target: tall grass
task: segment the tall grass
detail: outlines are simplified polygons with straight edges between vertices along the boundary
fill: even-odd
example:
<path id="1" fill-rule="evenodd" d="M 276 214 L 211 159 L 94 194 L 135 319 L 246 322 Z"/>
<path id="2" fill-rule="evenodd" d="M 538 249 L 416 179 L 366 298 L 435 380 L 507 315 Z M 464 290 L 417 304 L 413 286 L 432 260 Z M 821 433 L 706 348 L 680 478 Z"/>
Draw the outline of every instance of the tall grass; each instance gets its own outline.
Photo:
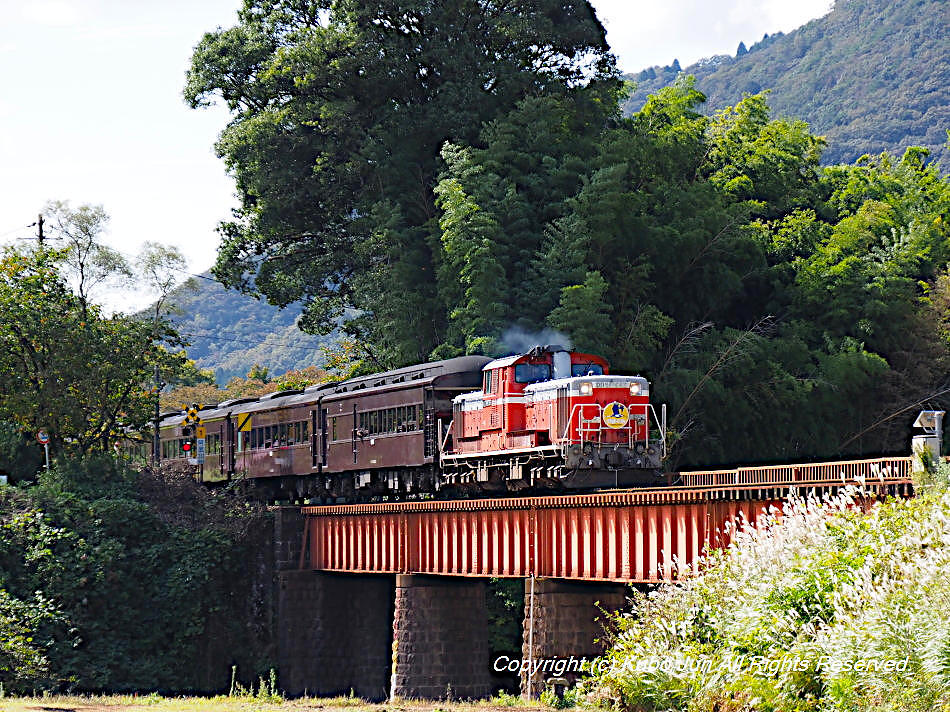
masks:
<path id="1" fill-rule="evenodd" d="M 856 505 L 857 492 L 851 491 L 831 499 L 790 501 L 781 512 L 773 512 L 755 528 L 740 525 L 728 550 L 710 553 L 708 570 L 688 581 L 638 597 L 632 613 L 617 615 L 617 634 L 600 668 L 582 688 L 590 702 L 633 710 L 752 711 L 950 710 L 950 494 L 936 483 L 915 499 L 876 504 L 866 511 Z"/>

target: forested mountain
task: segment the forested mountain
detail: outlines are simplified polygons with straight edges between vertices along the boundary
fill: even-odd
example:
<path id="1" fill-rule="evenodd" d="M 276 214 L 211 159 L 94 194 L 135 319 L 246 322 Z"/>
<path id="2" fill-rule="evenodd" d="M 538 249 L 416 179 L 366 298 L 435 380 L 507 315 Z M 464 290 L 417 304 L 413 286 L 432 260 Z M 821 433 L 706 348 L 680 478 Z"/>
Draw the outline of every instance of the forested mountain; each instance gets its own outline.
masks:
<path id="1" fill-rule="evenodd" d="M 188 356 L 202 369 L 214 369 L 217 382 L 224 386 L 231 378 L 245 376 L 256 363 L 266 367 L 273 376 L 289 370 L 323 365 L 324 355 L 321 347 L 334 341 L 335 335 L 324 337 L 305 334 L 296 325 L 301 306 L 293 304 L 281 309 L 236 291 L 227 289 L 212 279 L 195 279 L 195 289 L 186 286 L 178 287 L 168 300 L 179 312 L 172 317 L 184 337 L 190 344 L 187 349 Z"/>
<path id="2" fill-rule="evenodd" d="M 832 12 L 787 34 L 768 35 L 748 48 L 741 43 L 736 56 L 722 55 L 708 58 L 681 70 L 697 78 L 696 87 L 707 96 L 706 113 L 736 104 L 744 94 L 770 90 L 769 102 L 776 114 L 806 120 L 814 133 L 826 136 L 829 143 L 822 157 L 825 164 L 853 161 L 864 154 L 875 154 L 885 150 L 900 154 L 909 145 L 927 146 L 946 172 L 950 167 L 946 143 L 950 120 L 950 7 L 945 0 L 836 0 Z M 678 61 L 671 66 L 650 68 L 627 77 L 638 85 L 623 107 L 628 115 L 642 108 L 648 95 L 673 81 L 681 71 Z"/>

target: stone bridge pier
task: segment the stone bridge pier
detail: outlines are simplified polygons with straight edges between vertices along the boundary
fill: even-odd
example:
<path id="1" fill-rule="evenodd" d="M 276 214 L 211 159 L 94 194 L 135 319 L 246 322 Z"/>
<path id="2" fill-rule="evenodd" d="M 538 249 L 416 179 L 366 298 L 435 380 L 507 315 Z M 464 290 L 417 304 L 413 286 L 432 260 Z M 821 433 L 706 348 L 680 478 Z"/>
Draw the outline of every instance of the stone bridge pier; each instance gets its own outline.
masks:
<path id="1" fill-rule="evenodd" d="M 537 698 L 551 679 L 562 678 L 572 685 L 580 676 L 581 661 L 594 659 L 605 651 L 605 615 L 624 608 L 628 589 L 626 584 L 581 582 L 558 579 L 526 579 L 525 584 L 525 609 L 524 613 L 521 682 L 521 692 L 524 697 Z"/>
<path id="2" fill-rule="evenodd" d="M 486 600 L 487 580 L 457 577 L 360 575 L 291 570 L 279 573 L 277 632 L 279 683 L 286 694 L 321 696 L 349 694 L 376 701 L 390 698 L 463 699 L 487 697 L 496 691 L 493 669 L 503 670 L 507 661 L 495 662 L 490 655 Z M 521 694 L 537 698 L 550 679 L 561 677 L 572 683 L 577 679 L 579 659 L 602 653 L 602 613 L 624 606 L 624 585 L 580 583 L 536 578 L 531 605 L 531 581 L 527 580 L 522 651 L 513 651 L 509 660 L 521 663 Z M 558 671 L 557 660 L 578 660 L 577 664 Z"/>

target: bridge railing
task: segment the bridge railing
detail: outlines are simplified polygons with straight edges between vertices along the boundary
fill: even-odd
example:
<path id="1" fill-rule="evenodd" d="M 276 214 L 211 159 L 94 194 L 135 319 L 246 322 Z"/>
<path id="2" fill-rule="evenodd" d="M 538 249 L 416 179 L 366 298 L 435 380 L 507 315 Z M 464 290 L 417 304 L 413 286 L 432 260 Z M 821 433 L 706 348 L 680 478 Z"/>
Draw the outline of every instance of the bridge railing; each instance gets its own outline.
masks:
<path id="1" fill-rule="evenodd" d="M 740 485 L 767 485 L 800 482 L 830 483 L 837 482 L 847 483 L 879 481 L 906 480 L 911 477 L 912 457 L 886 457 L 862 460 L 739 467 L 733 469 L 680 472 L 678 485 L 703 487 Z"/>

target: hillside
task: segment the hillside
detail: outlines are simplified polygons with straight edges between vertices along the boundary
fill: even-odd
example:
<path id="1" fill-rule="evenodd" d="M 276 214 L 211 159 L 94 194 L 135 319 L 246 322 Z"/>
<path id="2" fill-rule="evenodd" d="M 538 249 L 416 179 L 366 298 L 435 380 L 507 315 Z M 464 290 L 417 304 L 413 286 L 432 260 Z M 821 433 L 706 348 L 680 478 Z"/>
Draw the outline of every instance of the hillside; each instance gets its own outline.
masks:
<path id="1" fill-rule="evenodd" d="M 300 313 L 300 305 L 293 304 L 282 310 L 267 303 L 225 288 L 217 282 L 202 279 L 197 281 L 197 291 L 184 286 L 174 292 L 170 301 L 181 313 L 173 317 L 183 335 L 191 344 L 187 349 L 189 357 L 195 360 L 199 368 L 214 368 L 217 382 L 223 385 L 233 377 L 245 375 L 255 363 L 268 368 L 271 374 L 279 374 L 289 370 L 323 365 L 322 346 L 331 342 L 334 338 L 307 335 L 297 328 L 296 321 Z"/>
<path id="2" fill-rule="evenodd" d="M 706 110 L 711 112 L 736 103 L 744 94 L 770 89 L 769 102 L 776 115 L 805 119 L 814 132 L 828 137 L 828 145 L 823 160 L 827 163 L 851 162 L 862 155 L 888 150 L 900 156 L 908 144 L 928 147 L 946 172 L 950 167 L 946 130 L 950 128 L 950 59 L 947 52 L 950 9 L 944 0 L 836 0 L 832 12 L 787 34 L 768 35 L 747 49 L 741 44 L 736 56 L 717 55 L 682 69 L 697 78 L 697 88 L 708 96 Z M 650 68 L 627 77 L 638 85 L 623 107 L 628 114 L 641 109 L 648 95 L 671 82 L 681 70 L 677 61 L 671 66 Z"/>

